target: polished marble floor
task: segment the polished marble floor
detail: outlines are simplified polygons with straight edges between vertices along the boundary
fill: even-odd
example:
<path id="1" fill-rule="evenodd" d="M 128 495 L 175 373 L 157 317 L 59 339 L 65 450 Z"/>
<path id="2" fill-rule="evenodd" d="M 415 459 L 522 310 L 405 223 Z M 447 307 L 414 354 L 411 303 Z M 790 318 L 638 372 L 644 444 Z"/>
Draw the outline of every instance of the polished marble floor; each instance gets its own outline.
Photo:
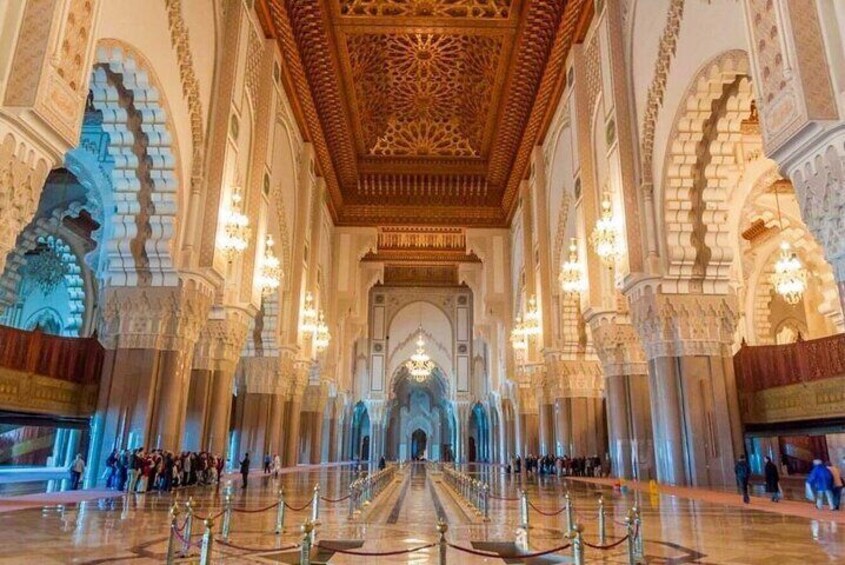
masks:
<path id="1" fill-rule="evenodd" d="M 547 512 L 561 508 L 568 488 L 588 542 L 597 543 L 595 518 L 598 494 L 603 495 L 608 513 L 608 543 L 624 535 L 624 527 L 618 524 L 637 497 L 643 513 L 646 555 L 649 563 L 762 564 L 788 564 L 845 563 L 845 526 L 832 519 L 839 517 L 827 511 L 800 516 L 762 510 L 764 502 L 757 498 L 747 507 L 693 491 L 652 495 L 631 489 L 624 493 L 605 484 L 553 478 L 524 477 L 519 480 L 488 468 L 479 470 L 492 482 L 494 493 L 512 499 L 524 487 L 535 506 Z M 0 514 L 0 565 L 34 562 L 39 564 L 163 563 L 167 544 L 168 510 L 175 497 L 184 501 L 189 494 L 194 498 L 198 514 L 213 514 L 220 510 L 222 490 L 199 488 L 170 495 L 153 493 L 92 500 L 79 503 L 31 507 Z M 460 503 L 437 470 L 414 464 L 403 469 L 386 490 L 361 515 L 349 521 L 347 501 L 322 504 L 317 540 L 327 545 L 358 541 L 355 551 L 375 553 L 407 549 L 435 542 L 437 516 L 442 516 L 449 523 L 448 540 L 465 548 L 482 541 L 513 542 L 518 524 L 518 502 L 497 499 L 491 503 L 491 521 L 487 523 Z M 285 532 L 280 536 L 274 535 L 275 511 L 235 514 L 229 542 L 236 547 L 216 544 L 212 563 L 296 563 L 295 554 L 273 549 L 300 541 L 299 526 L 308 513 L 287 511 Z M 325 498 L 342 498 L 355 475 L 350 467 L 305 469 L 273 479 L 253 476 L 247 490 L 235 488 L 235 507 L 260 508 L 274 503 L 278 486 L 285 486 L 290 506 L 304 506 L 318 481 Z M 530 548 L 542 550 L 564 544 L 565 515 L 546 517 L 531 511 Z M 329 563 L 437 563 L 437 548 L 430 548 L 408 555 L 369 557 L 334 554 Z M 586 550 L 586 563 L 626 563 L 625 544 L 611 551 Z M 447 556 L 449 564 L 504 563 L 501 559 L 469 555 L 450 548 Z M 556 562 L 566 562 L 566 552 Z"/>

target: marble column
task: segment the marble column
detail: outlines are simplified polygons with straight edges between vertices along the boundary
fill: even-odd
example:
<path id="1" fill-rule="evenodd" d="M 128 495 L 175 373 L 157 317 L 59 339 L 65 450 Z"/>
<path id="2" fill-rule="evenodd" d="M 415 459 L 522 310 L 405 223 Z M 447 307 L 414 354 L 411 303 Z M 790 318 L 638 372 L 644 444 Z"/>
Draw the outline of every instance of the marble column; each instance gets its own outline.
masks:
<path id="1" fill-rule="evenodd" d="M 554 416 L 555 436 L 556 440 L 555 445 L 555 455 L 560 456 L 566 455 L 571 457 L 572 453 L 572 444 L 571 403 L 569 398 L 556 398 L 554 406 Z"/>
<path id="2" fill-rule="evenodd" d="M 647 372 L 644 352 L 628 316 L 615 312 L 592 313 L 589 321 L 592 331 L 593 341 L 603 370 L 608 432 L 607 440 L 611 464 L 611 473 L 615 476 L 629 479 L 650 480 L 654 475 L 653 438 Z"/>
<path id="3" fill-rule="evenodd" d="M 286 466 L 295 466 L 299 463 L 300 433 L 301 410 L 304 390 L 297 386 L 292 390 L 287 410 L 288 420 L 287 431 L 285 463 Z"/>
<path id="4" fill-rule="evenodd" d="M 651 409 L 653 419 L 657 476 L 660 482 L 676 485 L 721 486 L 734 484 L 734 455 L 742 450 L 741 428 L 731 350 L 736 319 L 736 307 L 734 297 L 715 295 L 670 295 L 653 293 L 650 288 L 636 289 L 630 296 L 633 315 L 648 357 Z"/>
<path id="5" fill-rule="evenodd" d="M 545 401 L 545 399 L 541 399 L 539 403 L 538 426 L 538 456 L 542 456 L 553 452 L 554 436 L 553 424 L 554 420 L 553 411 L 553 405 Z"/>
<path id="6" fill-rule="evenodd" d="M 285 397 L 281 394 L 272 394 L 271 401 L 269 421 L 267 433 L 268 437 L 267 442 L 267 449 L 273 456 L 278 455 L 282 458 L 284 451 L 284 434 L 282 432 L 282 423 L 284 419 Z"/>
<path id="7" fill-rule="evenodd" d="M 210 413 L 209 408 L 211 404 L 213 377 L 213 371 L 205 369 L 192 369 L 190 378 L 186 416 L 186 425 L 184 439 L 184 448 L 193 451 L 201 451 L 204 447 L 203 440 L 207 437 L 209 424 L 208 417 Z"/>

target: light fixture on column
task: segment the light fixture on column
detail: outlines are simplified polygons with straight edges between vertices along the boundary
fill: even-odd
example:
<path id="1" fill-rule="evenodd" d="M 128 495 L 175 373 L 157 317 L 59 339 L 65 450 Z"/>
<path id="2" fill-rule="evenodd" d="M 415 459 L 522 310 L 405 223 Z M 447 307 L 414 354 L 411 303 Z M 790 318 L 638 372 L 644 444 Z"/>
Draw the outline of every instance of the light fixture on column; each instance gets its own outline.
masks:
<path id="1" fill-rule="evenodd" d="M 567 261 L 563 263 L 559 277 L 561 288 L 564 293 L 571 296 L 577 295 L 586 290 L 586 281 L 584 275 L 583 268 L 579 261 L 578 254 L 577 240 L 572 237 L 569 248 L 569 257 Z"/>
<path id="2" fill-rule="evenodd" d="M 258 283 L 262 290 L 262 294 L 266 296 L 270 295 L 279 288 L 283 275 L 279 260 L 274 254 L 272 250 L 274 243 L 272 236 L 268 234 L 266 240 L 265 245 L 264 256 L 262 260 L 261 269 L 258 279 Z"/>
<path id="3" fill-rule="evenodd" d="M 525 325 L 521 317 L 522 316 L 517 316 L 514 322 L 510 337 L 511 344 L 516 354 L 519 355 L 528 350 L 528 338 L 525 329 Z"/>
<path id="4" fill-rule="evenodd" d="M 417 382 L 421 383 L 426 381 L 433 371 L 435 366 L 428 355 L 425 350 L 425 341 L 423 337 L 423 331 L 421 325 L 418 330 L 418 337 L 416 341 L 416 351 L 406 363 L 406 367 L 409 373 Z"/>
<path id="5" fill-rule="evenodd" d="M 797 255 L 791 248 L 789 242 L 783 239 L 780 246 L 780 256 L 774 267 L 774 272 L 771 277 L 771 282 L 776 292 L 789 304 L 794 305 L 800 302 L 806 289 L 808 275 Z M 775 193 L 779 230 L 783 235 L 783 229 L 778 194 L 779 189 L 776 183 L 774 187 Z"/>
<path id="6" fill-rule="evenodd" d="M 305 303 L 302 310 L 299 328 L 300 332 L 306 336 L 309 336 L 317 331 L 318 315 L 316 308 L 314 306 L 314 300 L 311 292 L 306 292 L 305 299 Z"/>
<path id="7" fill-rule="evenodd" d="M 315 331 L 314 334 L 314 347 L 319 352 L 327 349 L 330 342 L 331 336 L 327 325 L 324 319 L 324 315 L 321 309 L 319 313 Z"/>
<path id="8" fill-rule="evenodd" d="M 523 318 L 524 326 L 524 332 L 526 336 L 533 336 L 541 334 L 542 330 L 540 317 L 541 317 L 537 304 L 536 298 L 533 295 L 529 298 L 527 307 Z"/>
<path id="9" fill-rule="evenodd" d="M 230 200 L 229 208 L 223 213 L 223 232 L 220 237 L 219 246 L 230 262 L 236 256 L 247 249 L 251 232 L 249 225 L 249 219 L 241 210 L 242 197 L 240 193 L 240 188 L 234 186 Z"/>
<path id="10" fill-rule="evenodd" d="M 604 264 L 608 266 L 613 266 L 618 258 L 621 254 L 621 243 L 616 220 L 613 215 L 611 198 L 609 192 L 604 192 L 601 204 L 602 211 L 600 219 L 597 222 L 591 235 L 591 242 L 596 253 Z"/>

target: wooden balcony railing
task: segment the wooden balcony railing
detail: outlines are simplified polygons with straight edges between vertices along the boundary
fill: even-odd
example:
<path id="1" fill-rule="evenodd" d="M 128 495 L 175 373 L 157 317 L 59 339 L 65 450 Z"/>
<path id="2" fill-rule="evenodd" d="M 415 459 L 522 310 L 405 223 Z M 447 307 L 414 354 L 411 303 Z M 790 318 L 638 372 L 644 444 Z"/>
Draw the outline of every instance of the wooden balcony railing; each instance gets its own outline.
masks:
<path id="1" fill-rule="evenodd" d="M 783 345 L 753 346 L 743 345 L 734 357 L 734 365 L 738 389 L 746 393 L 752 393 L 767 389 L 845 376 L 845 334 L 839 334 L 829 337 Z"/>
<path id="2" fill-rule="evenodd" d="M 104 356 L 104 349 L 96 338 L 70 338 L 54 336 L 38 331 L 27 331 L 0 325 L 0 368 L 19 372 L 36 374 L 67 382 L 87 385 L 99 383 Z"/>

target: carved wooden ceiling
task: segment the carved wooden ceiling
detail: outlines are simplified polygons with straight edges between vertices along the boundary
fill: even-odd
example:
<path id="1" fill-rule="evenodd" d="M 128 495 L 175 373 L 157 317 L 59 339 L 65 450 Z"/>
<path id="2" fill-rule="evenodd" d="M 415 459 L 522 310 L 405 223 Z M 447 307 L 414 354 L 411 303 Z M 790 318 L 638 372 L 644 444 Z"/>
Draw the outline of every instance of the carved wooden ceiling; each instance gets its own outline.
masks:
<path id="1" fill-rule="evenodd" d="M 283 54 L 285 82 L 302 130 L 315 148 L 321 172 L 327 183 L 331 211 L 338 225 L 500 227 L 508 225 L 519 183 L 526 174 L 533 147 L 544 134 L 564 82 L 563 64 L 570 46 L 582 36 L 592 14 L 592 0 L 261 0 L 259 7 L 266 33 L 277 40 Z"/>

